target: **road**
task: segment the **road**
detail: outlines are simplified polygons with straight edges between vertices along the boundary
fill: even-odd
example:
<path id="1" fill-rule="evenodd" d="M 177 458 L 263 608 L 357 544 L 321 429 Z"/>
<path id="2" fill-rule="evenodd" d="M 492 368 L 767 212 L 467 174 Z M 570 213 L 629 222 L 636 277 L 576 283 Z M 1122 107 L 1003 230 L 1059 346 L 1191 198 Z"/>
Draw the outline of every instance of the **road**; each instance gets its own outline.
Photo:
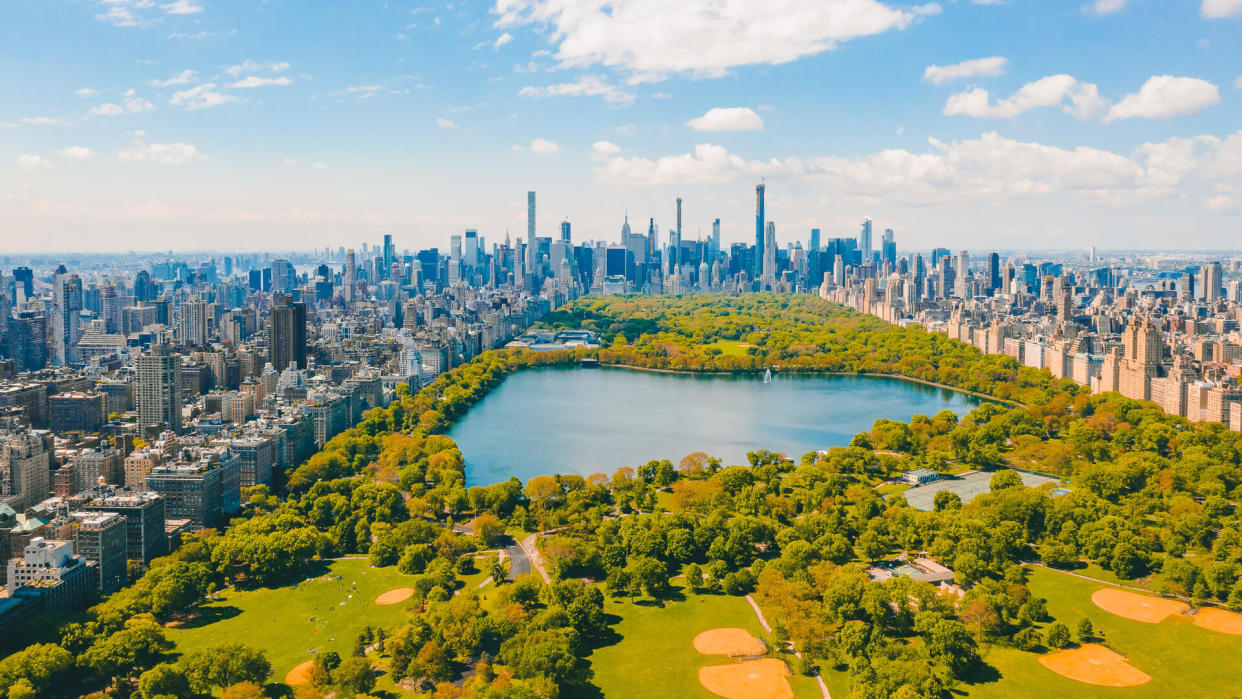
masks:
<path id="1" fill-rule="evenodd" d="M 525 549 L 517 542 L 510 539 L 513 543 L 505 548 L 505 553 L 510 560 L 509 575 L 509 580 L 514 580 L 521 576 L 531 573 L 532 568 L 530 559 Z"/>

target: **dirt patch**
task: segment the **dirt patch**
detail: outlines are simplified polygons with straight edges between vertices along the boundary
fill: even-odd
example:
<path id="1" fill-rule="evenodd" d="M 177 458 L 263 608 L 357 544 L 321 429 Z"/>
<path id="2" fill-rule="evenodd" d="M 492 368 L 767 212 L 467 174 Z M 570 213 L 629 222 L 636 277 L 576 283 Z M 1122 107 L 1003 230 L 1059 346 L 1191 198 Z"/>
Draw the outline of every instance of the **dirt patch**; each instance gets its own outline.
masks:
<path id="1" fill-rule="evenodd" d="M 414 593 L 413 588 L 405 587 L 393 589 L 382 594 L 375 599 L 375 604 L 380 605 L 391 605 L 399 603 L 412 597 Z"/>
<path id="2" fill-rule="evenodd" d="M 702 685 L 713 693 L 731 699 L 794 699 L 794 694 L 787 679 L 790 674 L 786 664 L 780 659 L 766 658 L 727 665 L 703 667 L 699 671 L 699 679 Z"/>
<path id="3" fill-rule="evenodd" d="M 311 672 L 313 665 L 313 661 L 307 661 L 298 665 L 288 672 L 284 679 L 285 684 L 292 686 L 305 685 L 310 683 Z"/>
<path id="4" fill-rule="evenodd" d="M 1055 673 L 1080 682 L 1101 686 L 1116 687 L 1128 687 L 1141 685 L 1150 681 L 1151 677 L 1128 663 L 1125 657 L 1099 644 L 1087 644 L 1076 648 L 1054 652 L 1039 658 L 1040 663 Z"/>
<path id="5" fill-rule="evenodd" d="M 1169 616 L 1182 613 L 1188 609 L 1187 605 L 1181 602 L 1149 596 L 1113 588 L 1103 588 L 1093 593 L 1091 599 L 1099 607 L 1113 614 L 1126 618 L 1147 623 L 1159 623 Z"/>
<path id="6" fill-rule="evenodd" d="M 707 655 L 752 656 L 765 654 L 767 649 L 764 643 L 744 629 L 730 627 L 713 629 L 700 633 L 693 641 L 693 645 L 698 652 Z"/>
<path id="7" fill-rule="evenodd" d="M 1195 625 L 1217 632 L 1236 635 L 1242 635 L 1242 614 L 1215 608 L 1204 607 L 1199 609 L 1193 617 Z"/>
<path id="8" fill-rule="evenodd" d="M 163 626 L 166 628 L 176 628 L 182 626 L 185 622 L 182 620 L 173 620 L 166 622 Z"/>

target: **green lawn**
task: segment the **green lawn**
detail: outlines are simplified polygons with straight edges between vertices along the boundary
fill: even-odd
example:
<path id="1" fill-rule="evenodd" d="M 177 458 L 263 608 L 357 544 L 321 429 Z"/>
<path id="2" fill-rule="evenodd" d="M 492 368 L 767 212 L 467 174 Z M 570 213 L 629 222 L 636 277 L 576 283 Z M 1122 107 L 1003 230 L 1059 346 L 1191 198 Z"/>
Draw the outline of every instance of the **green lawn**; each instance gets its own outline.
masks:
<path id="1" fill-rule="evenodd" d="M 605 697 L 716 697 L 698 682 L 698 668 L 732 662 L 727 657 L 702 655 L 693 648 L 693 638 L 703 631 L 721 627 L 739 627 L 767 640 L 754 613 L 744 598 L 724 595 L 695 595 L 687 593 L 682 601 L 666 601 L 662 607 L 648 600 L 606 599 L 605 611 L 622 619 L 611 628 L 620 636 L 616 643 L 597 649 L 588 658 L 594 673 L 593 683 Z M 791 677 L 791 683 L 797 696 L 809 699 L 820 696 L 811 678 Z M 681 580 L 674 580 L 674 586 L 680 586 Z"/>
<path id="2" fill-rule="evenodd" d="M 411 602 L 380 606 L 373 603 L 376 597 L 391 589 L 408 585 L 411 577 L 398 572 L 396 567 L 372 568 L 364 558 L 332 561 L 312 579 L 281 587 L 241 591 L 230 589 L 220 594 L 219 599 L 201 607 L 202 617 L 166 631 L 179 653 L 186 653 L 228 642 L 239 642 L 265 650 L 273 668 L 272 681 L 282 682 L 289 669 L 314 657 L 313 649 L 318 652 L 334 650 L 342 657 L 349 657 L 358 636 L 365 627 L 392 629 L 402 622 L 405 611 Z"/>
<path id="3" fill-rule="evenodd" d="M 737 341 L 725 340 L 721 340 L 706 346 L 716 348 L 720 350 L 722 354 L 734 356 L 747 356 L 750 345 Z"/>
<path id="4" fill-rule="evenodd" d="M 1154 698 L 1163 697 L 1237 697 L 1242 684 L 1238 671 L 1242 666 L 1242 637 L 1220 633 L 1195 626 L 1189 617 L 1173 616 L 1156 625 L 1129 620 L 1111 614 L 1095 606 L 1089 598 L 1093 591 L 1107 586 L 1033 566 L 1030 583 L 1033 595 L 1047 598 L 1050 615 L 1073 628 L 1082 617 L 1089 618 L 1106 646 L 1128 658 L 1130 663 L 1153 678 L 1151 682 L 1137 687 L 1119 689 L 1092 686 L 1062 677 L 1043 667 L 1038 661 L 1038 655 L 1007 648 L 984 648 L 985 660 L 999 672 L 1000 679 L 961 687 L 969 697 L 1029 697 L 1033 696 Z"/>

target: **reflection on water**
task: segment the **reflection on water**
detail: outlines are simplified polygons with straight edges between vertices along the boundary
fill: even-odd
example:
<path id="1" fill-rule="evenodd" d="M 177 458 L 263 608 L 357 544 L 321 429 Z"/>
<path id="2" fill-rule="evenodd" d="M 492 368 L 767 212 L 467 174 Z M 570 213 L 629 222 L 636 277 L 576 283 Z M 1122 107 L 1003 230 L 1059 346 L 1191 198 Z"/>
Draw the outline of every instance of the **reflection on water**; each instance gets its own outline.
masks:
<path id="1" fill-rule="evenodd" d="M 746 463 L 745 452 L 761 449 L 783 452 L 796 459 L 809 451 L 847 444 L 855 433 L 869 429 L 876 418 L 907 420 L 919 413 L 930 415 L 947 408 L 963 415 L 980 402 L 975 397 L 897 379 L 847 376 L 799 376 L 775 374 L 768 384 L 761 375 L 709 376 L 647 372 L 615 368 L 584 369 L 559 367 L 523 370 L 511 376 L 467 413 L 450 431 L 465 456 L 467 485 L 485 485 L 515 476 L 525 482 L 532 476 L 557 473 L 611 473 L 621 466 L 635 467 L 652 459 L 670 458 L 675 464 L 686 454 L 699 450 L 723 459 L 726 464 Z"/>

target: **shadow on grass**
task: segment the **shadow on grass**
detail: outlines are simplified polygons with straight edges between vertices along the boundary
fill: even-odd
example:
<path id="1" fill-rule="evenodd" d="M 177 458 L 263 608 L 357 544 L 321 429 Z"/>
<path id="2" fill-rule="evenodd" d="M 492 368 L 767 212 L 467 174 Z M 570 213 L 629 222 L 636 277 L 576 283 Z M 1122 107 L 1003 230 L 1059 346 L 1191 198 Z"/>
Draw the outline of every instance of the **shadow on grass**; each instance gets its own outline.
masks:
<path id="1" fill-rule="evenodd" d="M 998 669 L 982 660 L 971 670 L 963 675 L 961 679 L 961 683 L 973 687 L 995 684 L 1001 680 L 1002 676 Z M 960 689 L 953 689 L 952 694 L 959 696 L 964 696 L 966 692 Z"/>
<path id="2" fill-rule="evenodd" d="M 235 617 L 241 614 L 242 610 L 238 607 L 226 604 L 216 604 L 214 605 L 206 605 L 196 608 L 193 614 L 180 623 L 176 628 L 185 629 L 194 629 L 210 625 L 214 623 Z"/>

